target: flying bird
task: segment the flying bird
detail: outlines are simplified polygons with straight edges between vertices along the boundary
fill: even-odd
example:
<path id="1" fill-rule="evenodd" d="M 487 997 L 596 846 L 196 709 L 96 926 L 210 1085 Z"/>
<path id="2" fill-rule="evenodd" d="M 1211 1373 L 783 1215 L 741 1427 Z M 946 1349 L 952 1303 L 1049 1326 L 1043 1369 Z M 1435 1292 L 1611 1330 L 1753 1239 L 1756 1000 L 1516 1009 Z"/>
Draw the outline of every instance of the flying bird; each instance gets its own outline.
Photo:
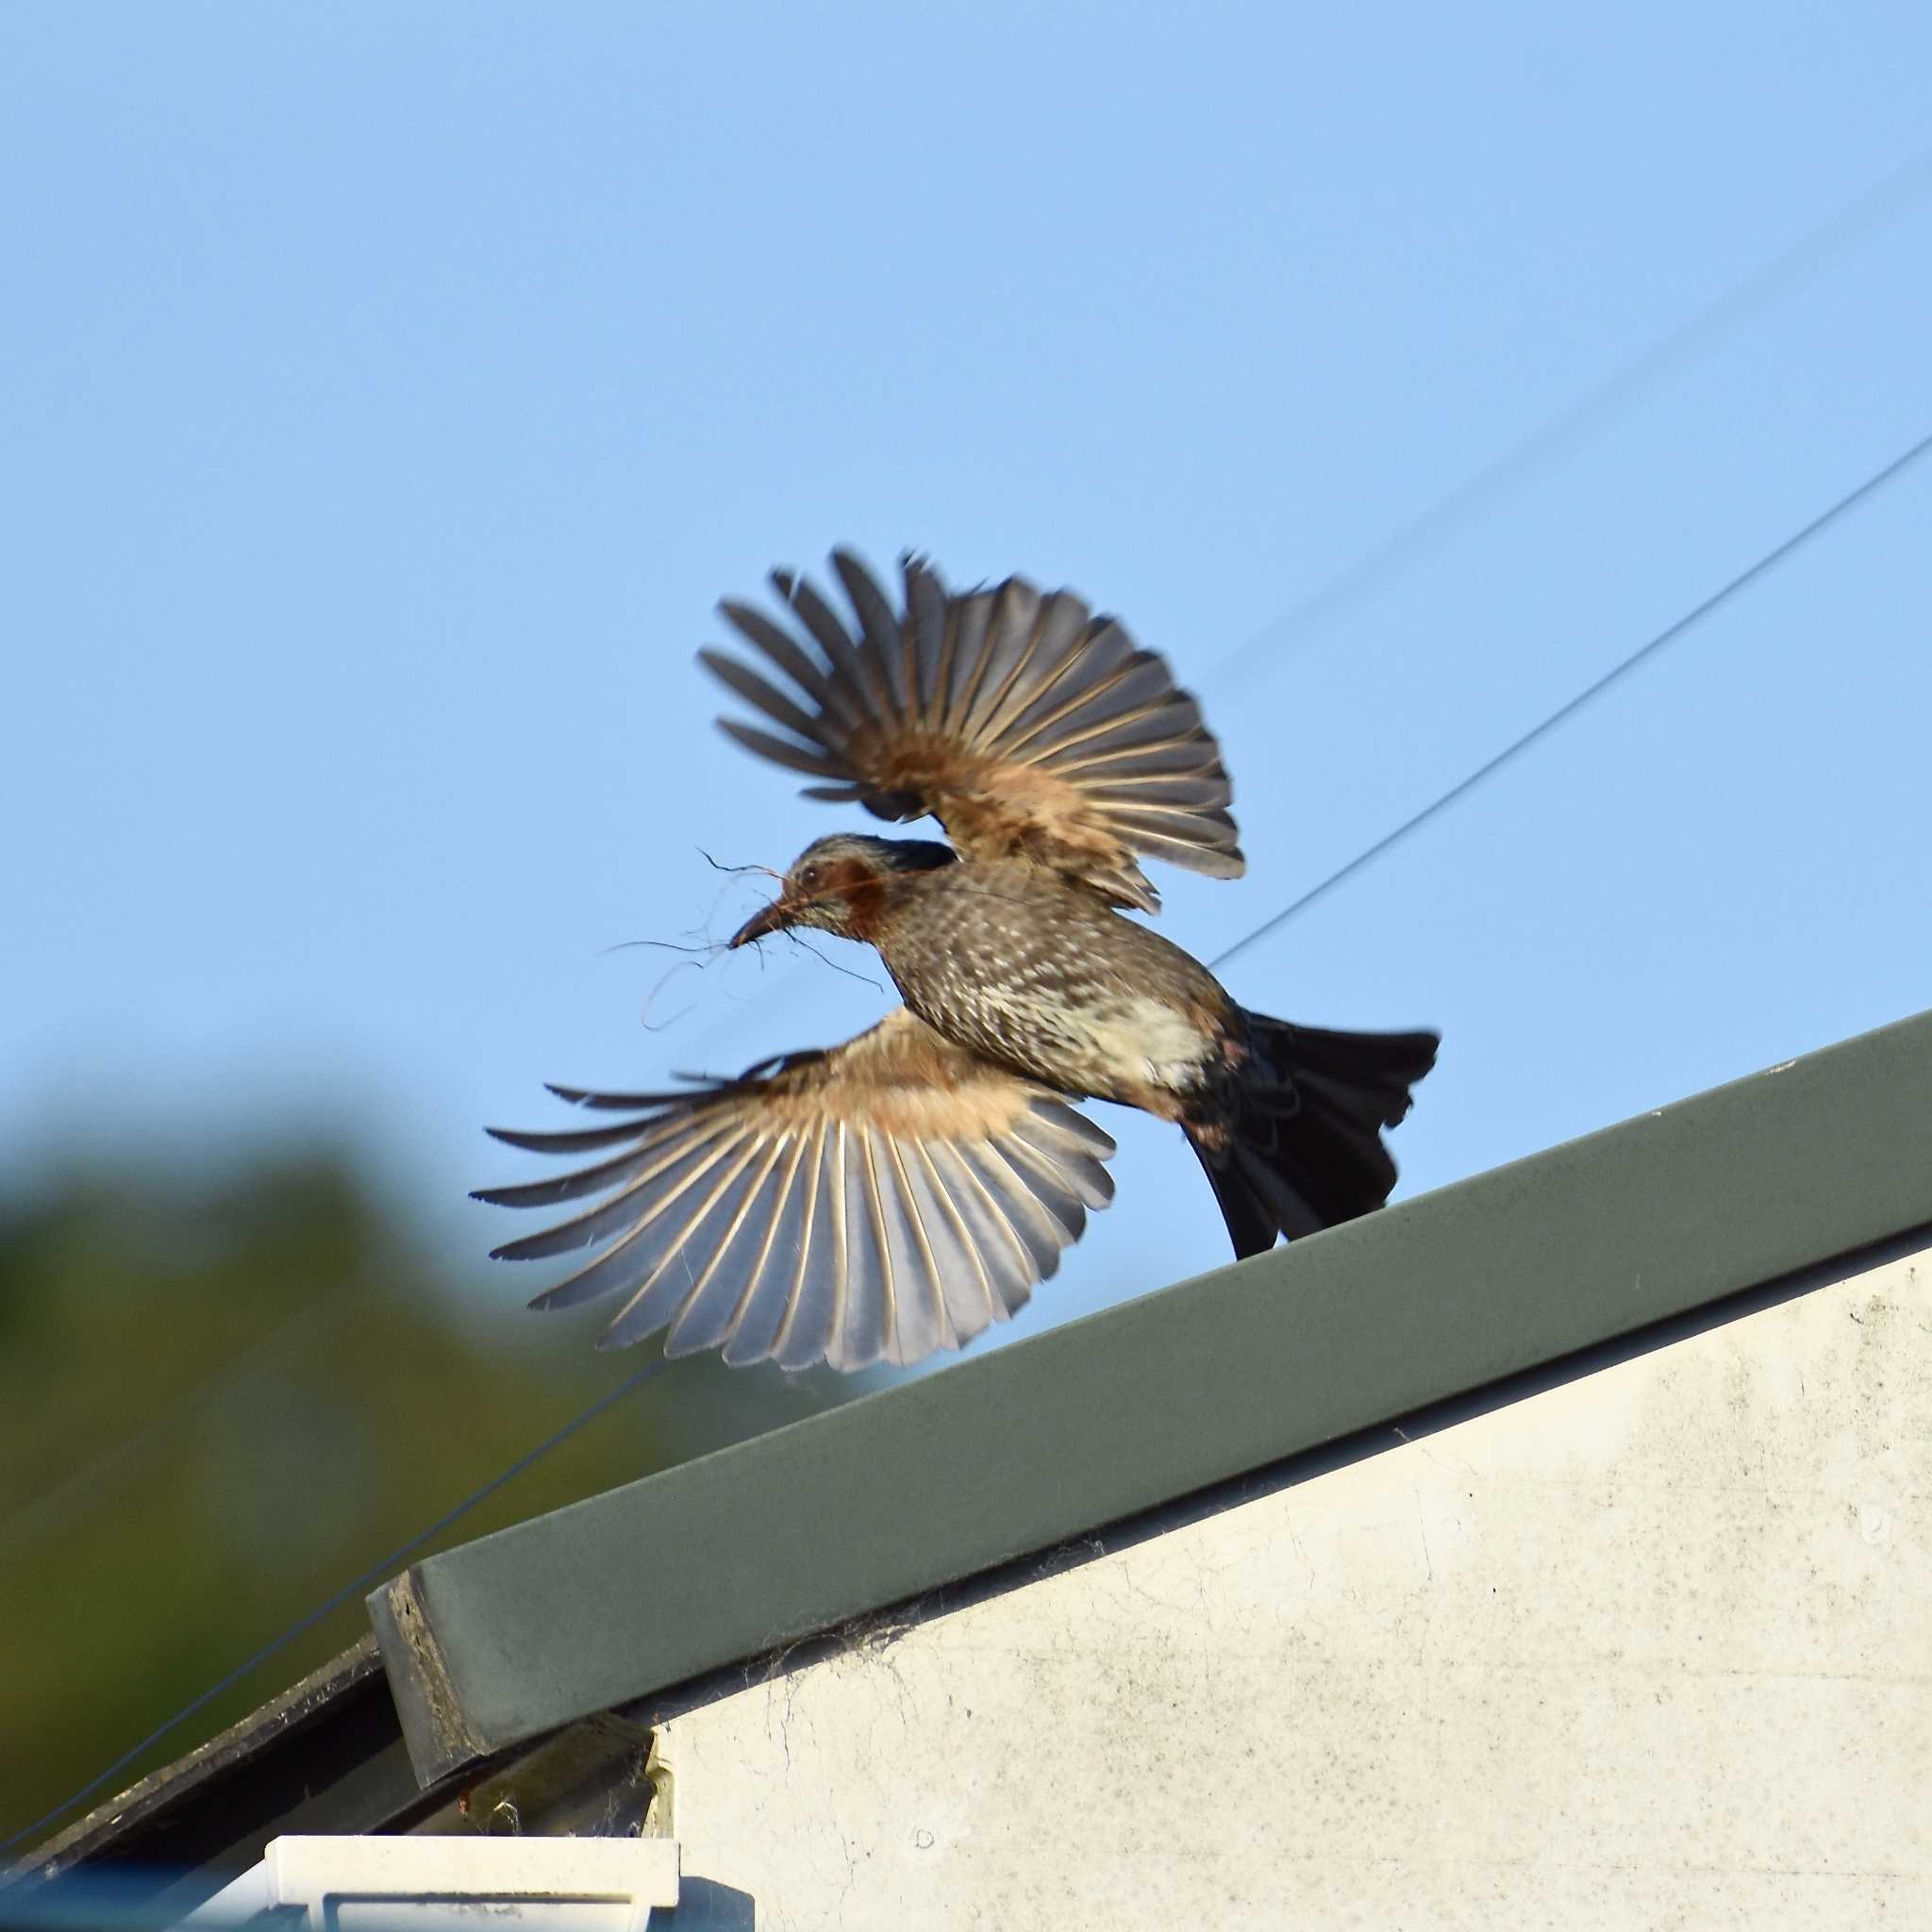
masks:
<path id="1" fill-rule="evenodd" d="M 936 818 L 950 842 L 838 833 L 808 845 L 730 946 L 805 927 L 874 946 L 905 1003 L 844 1045 L 766 1060 L 735 1078 L 629 1095 L 552 1088 L 566 1102 L 628 1118 L 568 1131 L 489 1130 L 512 1147 L 597 1158 L 558 1178 L 481 1191 L 477 1199 L 525 1208 L 608 1196 L 575 1218 L 496 1249 L 496 1258 L 533 1259 L 601 1244 L 601 1254 L 531 1305 L 551 1309 L 619 1293 L 625 1299 L 599 1346 L 625 1346 L 668 1326 L 667 1356 L 720 1347 L 726 1362 L 857 1368 L 960 1346 L 1022 1307 L 1111 1192 L 1112 1139 L 1069 1103 L 1092 1096 L 1176 1123 L 1207 1172 L 1239 1257 L 1380 1208 L 1396 1179 L 1381 1131 L 1402 1121 L 1439 1045 L 1434 1032 L 1353 1033 L 1306 1027 L 1244 1009 L 1194 958 L 1130 916 L 1159 909 L 1142 858 L 1228 879 L 1244 871 L 1218 745 L 1163 660 L 1067 590 L 1043 593 L 1023 579 L 951 593 L 926 560 L 908 557 L 897 608 L 863 563 L 842 549 L 831 557 L 853 617 L 791 571 L 771 574 L 783 620 L 728 598 L 720 612 L 779 679 L 717 649 L 700 659 L 761 722 L 718 721 L 747 750 L 810 779 L 805 795 L 864 808 L 887 822 Z"/>

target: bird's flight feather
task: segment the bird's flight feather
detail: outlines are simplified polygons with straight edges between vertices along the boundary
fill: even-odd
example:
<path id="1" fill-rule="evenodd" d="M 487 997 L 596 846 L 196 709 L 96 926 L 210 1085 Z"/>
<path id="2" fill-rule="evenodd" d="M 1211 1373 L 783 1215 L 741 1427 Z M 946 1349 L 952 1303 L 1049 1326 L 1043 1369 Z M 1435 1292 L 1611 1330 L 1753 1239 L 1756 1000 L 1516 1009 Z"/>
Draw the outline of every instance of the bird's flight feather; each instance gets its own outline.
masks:
<path id="1" fill-rule="evenodd" d="M 634 1115 L 616 1124 L 544 1134 L 491 1130 L 517 1148 L 606 1157 L 555 1179 L 482 1191 L 477 1199 L 525 1208 L 608 1195 L 576 1217 L 497 1249 L 497 1258 L 526 1260 L 604 1243 L 603 1253 L 532 1306 L 557 1307 L 621 1292 L 627 1296 L 601 1345 L 625 1345 L 668 1325 L 667 1356 L 721 1346 L 727 1363 L 771 1359 L 789 1369 L 912 1363 L 939 1347 L 957 1347 L 1017 1310 L 1083 1229 L 1086 1212 L 1110 1200 L 1112 1140 L 1050 1091 L 953 1045 L 903 1008 L 841 1047 L 769 1061 L 741 1076 L 669 1092 L 613 1095 L 553 1089 L 576 1105 Z"/>
<path id="2" fill-rule="evenodd" d="M 763 717 L 758 725 L 724 718 L 721 727 L 748 750 L 804 775 L 834 782 L 807 788 L 811 796 L 864 803 L 875 815 L 900 821 L 934 814 L 967 859 L 1026 855 L 1094 888 L 1114 904 L 1155 911 L 1159 898 L 1136 863 L 1137 854 L 1224 878 L 1243 872 L 1226 774 L 1193 697 L 1174 685 L 1163 658 L 1137 647 L 1123 626 L 1063 590 L 1046 595 L 1017 576 L 991 589 L 949 594 L 931 566 L 913 557 L 904 560 L 904 608 L 898 610 L 854 554 L 838 550 L 832 562 L 855 614 L 849 625 L 808 580 L 783 570 L 772 579 L 798 634 L 736 600 L 721 604 L 723 616 L 793 688 L 788 692 L 749 666 L 717 649 L 699 653 L 708 669 Z"/>

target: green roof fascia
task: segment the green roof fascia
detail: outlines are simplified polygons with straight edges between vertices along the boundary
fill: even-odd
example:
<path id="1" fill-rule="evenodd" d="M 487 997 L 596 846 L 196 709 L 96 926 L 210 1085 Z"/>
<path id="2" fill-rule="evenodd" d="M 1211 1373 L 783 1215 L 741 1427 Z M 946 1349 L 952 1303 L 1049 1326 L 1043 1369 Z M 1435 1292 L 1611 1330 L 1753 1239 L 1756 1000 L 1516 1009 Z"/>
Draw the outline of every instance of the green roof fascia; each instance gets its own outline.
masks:
<path id="1" fill-rule="evenodd" d="M 1162 1291 L 1147 1295 L 421 1561 L 368 1599 L 414 1768 L 425 1784 L 504 1747 L 1474 1389 L 1932 1222 L 1932 1015 L 1930 1011 Z"/>

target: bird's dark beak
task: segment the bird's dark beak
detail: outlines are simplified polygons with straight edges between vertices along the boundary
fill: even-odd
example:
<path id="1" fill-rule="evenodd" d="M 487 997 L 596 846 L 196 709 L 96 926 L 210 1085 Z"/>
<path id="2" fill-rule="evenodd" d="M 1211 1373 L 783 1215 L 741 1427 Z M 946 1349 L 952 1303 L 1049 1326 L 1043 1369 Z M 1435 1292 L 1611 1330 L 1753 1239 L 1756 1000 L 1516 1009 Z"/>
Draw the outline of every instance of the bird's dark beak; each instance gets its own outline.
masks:
<path id="1" fill-rule="evenodd" d="M 791 914 L 782 898 L 765 907 L 742 924 L 727 942 L 728 949 L 735 949 L 789 927 L 792 923 Z"/>

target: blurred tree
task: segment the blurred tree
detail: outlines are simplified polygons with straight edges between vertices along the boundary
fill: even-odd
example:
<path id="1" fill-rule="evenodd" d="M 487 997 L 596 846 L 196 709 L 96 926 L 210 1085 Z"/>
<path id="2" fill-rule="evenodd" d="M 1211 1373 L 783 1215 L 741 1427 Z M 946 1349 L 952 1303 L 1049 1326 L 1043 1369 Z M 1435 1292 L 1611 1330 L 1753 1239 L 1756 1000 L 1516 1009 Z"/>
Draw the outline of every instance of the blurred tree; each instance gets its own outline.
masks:
<path id="1" fill-rule="evenodd" d="M 193 1189 L 139 1173 L 74 1174 L 0 1221 L 0 1620 L 9 1662 L 0 1679 L 0 1838 L 20 1830 L 271 1639 L 647 1362 L 645 1351 L 598 1357 L 587 1347 L 595 1326 L 502 1318 L 501 1294 L 442 1272 L 386 1219 L 345 1155 L 323 1149 Z M 825 1374 L 792 1379 L 697 1359 L 673 1365 L 489 1499 L 426 1549 L 466 1540 L 850 1397 L 859 1387 Z M 110 1780 L 92 1806 L 200 1742 L 367 1631 L 365 1608 L 348 1602 Z"/>

